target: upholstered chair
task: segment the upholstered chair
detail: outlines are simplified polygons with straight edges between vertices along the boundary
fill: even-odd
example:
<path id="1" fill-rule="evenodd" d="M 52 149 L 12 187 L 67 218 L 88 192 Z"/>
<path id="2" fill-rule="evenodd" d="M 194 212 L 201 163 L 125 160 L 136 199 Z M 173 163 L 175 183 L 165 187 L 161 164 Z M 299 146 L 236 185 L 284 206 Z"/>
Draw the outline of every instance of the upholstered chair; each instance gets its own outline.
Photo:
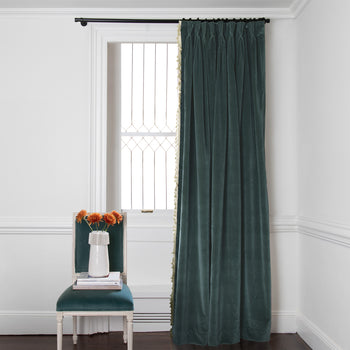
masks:
<path id="1" fill-rule="evenodd" d="M 76 280 L 79 273 L 88 271 L 89 255 L 89 248 L 88 239 L 90 228 L 84 220 L 80 223 L 76 223 L 76 213 L 73 217 L 73 274 L 72 285 L 67 288 L 60 296 L 57 302 L 56 308 L 57 314 L 57 350 L 62 350 L 63 318 L 67 316 L 73 316 L 73 343 L 77 344 L 77 321 L 78 316 L 123 316 L 123 335 L 124 343 L 127 343 L 127 350 L 132 350 L 133 346 L 133 312 L 134 308 L 132 295 L 127 284 L 127 261 L 126 257 L 127 233 L 127 217 L 126 213 L 122 213 L 123 217 L 123 221 L 119 224 L 109 227 L 110 243 L 108 247 L 110 267 L 110 271 L 120 271 L 123 281 L 123 285 L 121 290 L 79 290 L 73 289 L 73 285 Z"/>

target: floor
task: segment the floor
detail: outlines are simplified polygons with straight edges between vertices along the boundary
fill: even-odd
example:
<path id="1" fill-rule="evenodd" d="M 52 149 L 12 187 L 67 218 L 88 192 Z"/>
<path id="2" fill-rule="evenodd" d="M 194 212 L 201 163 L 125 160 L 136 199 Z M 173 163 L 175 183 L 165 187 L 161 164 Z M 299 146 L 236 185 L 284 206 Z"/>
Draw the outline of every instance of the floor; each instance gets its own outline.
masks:
<path id="1" fill-rule="evenodd" d="M 200 350 L 204 349 L 213 350 L 215 349 L 220 350 L 306 350 L 310 349 L 297 334 L 272 334 L 271 339 L 269 343 L 257 343 L 244 341 L 238 344 L 232 345 L 224 345 L 216 347 L 206 347 L 190 345 L 176 346 L 171 342 L 170 332 L 151 332 L 149 333 L 134 333 L 134 350 Z M 63 336 L 63 350 L 126 350 L 126 345 L 123 344 L 121 331 L 107 334 L 98 334 L 90 336 L 79 336 L 77 346 L 72 345 L 72 336 Z M 56 336 L 50 335 L 43 335 L 39 336 L 30 335 L 26 336 L 0 336 L 0 350 L 56 350 Z"/>

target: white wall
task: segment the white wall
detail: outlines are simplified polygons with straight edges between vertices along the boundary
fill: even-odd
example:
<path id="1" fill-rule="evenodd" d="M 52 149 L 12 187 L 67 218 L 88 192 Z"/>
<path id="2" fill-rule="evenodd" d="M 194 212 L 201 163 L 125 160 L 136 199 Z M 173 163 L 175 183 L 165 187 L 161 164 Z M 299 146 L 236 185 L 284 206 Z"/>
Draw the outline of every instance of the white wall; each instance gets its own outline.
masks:
<path id="1" fill-rule="evenodd" d="M 73 22 L 71 17 L 43 16 L 4 16 L 0 16 L 0 38 L 1 44 L 0 67 L 0 101 L 2 165 L 0 175 L 1 202 L 0 207 L 0 269 L 3 280 L 0 291 L 0 333 L 40 333 L 53 332 L 55 303 L 59 292 L 70 282 L 71 258 L 70 220 L 72 212 L 88 206 L 89 156 L 89 64 L 88 56 L 89 38 L 88 31 L 83 31 Z"/>
<path id="2" fill-rule="evenodd" d="M 70 18 L 48 18 L 43 16 L 27 18 L 11 17 L 0 17 L 1 46 L 0 65 L 0 114 L 2 122 L 0 144 L 2 151 L 2 170 L 0 174 L 1 208 L 1 217 L 55 217 L 70 216 L 73 208 L 87 205 L 89 142 L 88 138 L 89 108 L 89 62 L 87 58 L 88 32 L 79 30 Z"/>
<path id="3" fill-rule="evenodd" d="M 350 23 L 348 18 L 350 4 L 349 0 L 312 0 L 297 20 L 298 39 L 298 137 L 299 231 L 300 293 L 298 327 L 298 331 L 314 349 L 350 349 L 349 331 L 350 319 L 350 305 L 349 301 L 350 289 L 349 269 L 350 263 L 350 144 L 349 132 L 350 126 L 350 106 L 349 102 L 350 80 L 350 48 L 349 41 Z"/>
<path id="4" fill-rule="evenodd" d="M 296 179 L 297 171 L 297 150 L 295 146 L 296 130 L 297 125 L 295 116 L 297 107 L 296 78 L 297 61 L 296 50 L 297 49 L 295 20 L 272 20 L 270 24 L 266 25 L 266 92 L 267 96 L 266 101 L 266 151 L 269 195 L 270 205 L 270 215 L 274 217 L 287 216 L 295 216 L 297 209 L 297 183 Z"/>
<path id="5" fill-rule="evenodd" d="M 90 206 L 90 146 L 89 142 L 90 94 L 90 31 L 73 22 L 74 15 L 60 14 L 33 14 L 25 15 L 8 14 L 0 16 L 0 37 L 1 43 L 0 68 L 0 114 L 2 122 L 0 144 L 2 151 L 2 171 L 0 175 L 1 202 L 0 207 L 0 270 L 3 282 L 0 291 L 0 334 L 37 333 L 56 333 L 55 304 L 58 296 L 71 280 L 71 239 L 70 235 L 71 213 Z M 295 20 L 273 20 L 267 27 L 267 160 L 271 215 L 271 243 L 273 282 L 272 295 L 273 331 L 292 332 L 296 330 L 297 247 L 296 212 L 297 199 L 295 133 L 295 83 Z M 164 217 L 155 227 L 129 218 L 129 282 L 136 298 L 136 329 L 169 329 L 169 297 L 171 270 L 172 232 L 171 218 Z M 140 313 L 145 311 L 147 320 L 155 323 L 143 323 Z M 71 332 L 71 326 L 68 321 L 64 332 Z M 113 320 L 111 329 L 119 328 Z M 92 329 L 88 326 L 84 330 Z"/>
<path id="6" fill-rule="evenodd" d="M 294 20 L 272 20 L 270 24 L 266 25 L 266 91 L 267 95 L 266 120 L 266 152 L 267 174 L 270 209 L 271 235 L 272 301 L 272 331 L 277 332 L 295 332 L 296 328 L 297 286 L 297 266 L 296 262 L 297 252 L 296 215 L 297 199 L 296 164 L 297 160 L 295 147 L 296 125 L 295 115 L 296 111 L 296 29 Z"/>

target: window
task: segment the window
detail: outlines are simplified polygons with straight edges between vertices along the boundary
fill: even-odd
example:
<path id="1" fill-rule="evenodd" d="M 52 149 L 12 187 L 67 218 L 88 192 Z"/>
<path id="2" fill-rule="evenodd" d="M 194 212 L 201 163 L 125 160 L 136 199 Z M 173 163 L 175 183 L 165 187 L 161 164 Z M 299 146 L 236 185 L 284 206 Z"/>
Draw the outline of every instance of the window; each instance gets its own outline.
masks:
<path id="1" fill-rule="evenodd" d="M 121 128 L 121 102 L 122 97 L 121 74 L 121 49 L 122 43 L 168 43 L 172 44 L 177 42 L 178 24 L 120 24 L 113 26 L 109 24 L 99 23 L 91 25 L 91 70 L 90 75 L 91 79 L 90 126 L 90 143 L 89 152 L 90 165 L 89 188 L 89 202 L 88 206 L 91 211 L 104 211 L 112 209 L 129 209 L 121 205 L 121 195 L 122 189 L 121 176 L 121 155 L 122 151 Z M 173 217 L 170 207 L 173 201 L 168 194 L 173 195 L 173 190 L 167 190 L 167 207 L 163 201 L 163 206 L 169 210 L 156 210 L 158 220 L 165 215 Z M 168 171 L 171 186 L 174 186 L 173 175 Z M 155 203 L 154 208 L 160 208 L 160 203 Z M 164 136 L 167 131 L 160 129 Z M 177 87 L 177 80 L 172 86 Z M 172 103 L 168 97 L 168 105 Z M 145 210 L 148 202 L 144 203 Z M 178 74 L 175 69 L 173 74 Z M 178 100 L 176 95 L 176 106 Z M 173 111 L 176 112 L 177 106 Z"/>
<path id="2" fill-rule="evenodd" d="M 121 58 L 121 114 L 121 205 L 123 209 L 173 209 L 174 181 L 176 115 L 177 111 L 177 45 L 166 43 L 122 43 L 120 48 Z"/>
<path id="3" fill-rule="evenodd" d="M 176 117 L 178 106 L 177 79 L 177 44 L 164 42 L 126 43 L 112 43 L 108 45 L 108 67 L 107 78 L 108 82 L 107 105 L 107 137 L 108 141 L 107 154 L 107 207 L 117 207 L 128 210 L 132 209 L 151 210 L 172 210 L 174 206 L 175 147 Z"/>

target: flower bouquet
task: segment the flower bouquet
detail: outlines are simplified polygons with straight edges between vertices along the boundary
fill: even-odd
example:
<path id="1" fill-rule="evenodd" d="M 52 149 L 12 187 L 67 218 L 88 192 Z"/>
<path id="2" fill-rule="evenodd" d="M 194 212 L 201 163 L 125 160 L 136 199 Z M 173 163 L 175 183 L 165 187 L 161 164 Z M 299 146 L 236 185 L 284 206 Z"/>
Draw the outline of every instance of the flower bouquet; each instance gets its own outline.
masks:
<path id="1" fill-rule="evenodd" d="M 103 215 L 99 213 L 92 213 L 88 214 L 86 210 L 82 210 L 77 214 L 76 219 L 77 223 L 82 223 L 83 219 L 87 224 L 91 230 L 89 237 L 90 250 L 88 272 L 89 276 L 94 277 L 105 277 L 109 275 L 109 259 L 108 252 L 109 238 L 108 227 L 118 224 L 123 220 L 123 216 L 119 213 L 115 211 L 110 212 Z"/>

